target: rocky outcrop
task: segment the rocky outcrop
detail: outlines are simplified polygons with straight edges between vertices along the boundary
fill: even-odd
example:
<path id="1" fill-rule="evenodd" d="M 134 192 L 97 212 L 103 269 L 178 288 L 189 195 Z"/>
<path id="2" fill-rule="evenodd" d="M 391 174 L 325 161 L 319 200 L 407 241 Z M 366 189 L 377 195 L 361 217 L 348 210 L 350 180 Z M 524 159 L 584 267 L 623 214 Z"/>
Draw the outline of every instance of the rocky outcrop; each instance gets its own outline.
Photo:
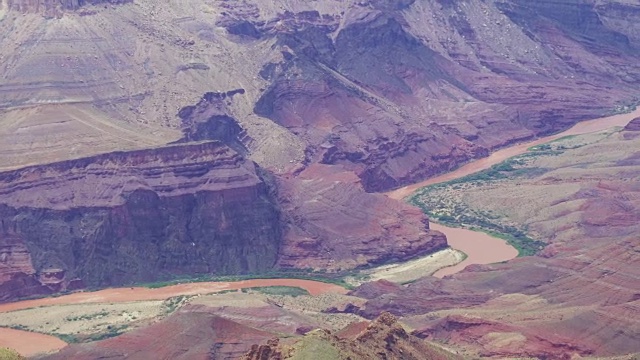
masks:
<path id="1" fill-rule="evenodd" d="M 0 174 L 0 192 L 2 196 L 0 207 L 0 243 L 5 261 L 4 280 L 16 273 L 38 278 L 40 283 L 49 285 L 63 274 L 66 281 L 79 278 L 90 287 L 117 285 L 168 278 L 179 275 L 253 273 L 272 269 L 277 259 L 281 235 L 278 209 L 268 187 L 260 177 L 255 165 L 219 142 L 207 142 L 123 153 L 114 153 L 83 159 L 24 169 Z M 20 294 L 3 292 L 3 300 Z M 52 290 L 61 290 L 57 284 Z"/>
<path id="2" fill-rule="evenodd" d="M 220 141 L 240 154 L 247 154 L 249 146 L 252 140 L 246 133 L 229 111 L 228 104 L 232 101 L 234 96 L 239 96 L 245 93 L 244 89 L 237 89 L 232 91 L 222 92 L 212 92 L 206 93 L 196 105 L 185 107 L 179 111 L 178 115 L 181 119 L 184 136 L 179 142 L 185 142 L 209 140 L 216 140 Z"/>
<path id="3" fill-rule="evenodd" d="M 4 283 L 11 279 L 14 274 L 32 275 L 36 273 L 33 268 L 31 258 L 29 251 L 20 238 L 6 236 L 0 250 L 0 283 Z"/>
<path id="4" fill-rule="evenodd" d="M 260 345 L 256 344 L 252 345 L 251 350 L 244 356 L 243 360 L 282 360 L 283 358 L 282 352 L 279 348 L 279 338 L 269 340 L 265 345 Z"/>
<path id="5" fill-rule="evenodd" d="M 374 321 L 367 323 L 356 323 L 335 334 L 326 330 L 316 330 L 307 334 L 292 346 L 280 345 L 277 339 L 268 341 L 266 345 L 254 345 L 251 350 L 243 359 L 248 360 L 260 359 L 269 360 L 274 360 L 296 358 L 307 358 L 314 355 L 308 346 L 313 344 L 312 349 L 318 348 L 319 344 L 332 353 L 335 358 L 358 359 L 372 359 L 376 358 L 393 360 L 408 359 L 454 360 L 462 358 L 452 353 L 434 346 L 406 332 L 395 317 L 388 313 L 383 313 Z"/>

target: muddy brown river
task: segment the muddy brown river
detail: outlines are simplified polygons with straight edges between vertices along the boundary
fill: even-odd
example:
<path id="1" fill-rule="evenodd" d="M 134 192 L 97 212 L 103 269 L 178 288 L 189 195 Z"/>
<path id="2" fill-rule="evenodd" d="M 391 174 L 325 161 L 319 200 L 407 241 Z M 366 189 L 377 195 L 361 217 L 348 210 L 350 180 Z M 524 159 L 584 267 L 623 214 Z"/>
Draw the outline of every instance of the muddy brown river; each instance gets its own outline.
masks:
<path id="1" fill-rule="evenodd" d="M 400 200 L 410 195 L 414 192 L 423 187 L 456 179 L 487 169 L 509 158 L 525 153 L 528 148 L 562 138 L 566 136 L 586 134 L 605 130 L 617 126 L 624 127 L 633 119 L 640 116 L 640 108 L 632 113 L 618 115 L 580 122 L 564 132 L 523 143 L 516 144 L 512 146 L 496 151 L 489 156 L 469 163 L 453 171 L 386 193 L 391 198 Z"/>
<path id="2" fill-rule="evenodd" d="M 123 302 L 166 299 L 177 295 L 191 295 L 262 286 L 291 286 L 303 288 L 313 295 L 325 293 L 345 293 L 346 289 L 339 286 L 314 281 L 293 279 L 257 279 L 237 282 L 188 283 L 156 289 L 142 288 L 128 288 L 108 289 L 95 292 L 81 292 L 58 297 L 22 301 L 0 305 L 0 313 L 41 306 L 87 303 L 112 302 Z M 488 168 L 509 158 L 524 153 L 530 147 L 558 139 L 565 136 L 582 134 L 600 131 L 617 126 L 624 126 L 636 117 L 640 116 L 640 109 L 632 113 L 608 117 L 582 122 L 564 132 L 506 148 L 495 152 L 488 157 L 467 164 L 454 171 L 387 193 L 390 198 L 403 199 L 422 187 L 459 178 Z M 446 234 L 451 247 L 465 253 L 469 257 L 459 264 L 439 270 L 434 276 L 441 277 L 457 273 L 470 264 L 486 264 L 504 261 L 515 258 L 519 252 L 504 241 L 481 232 L 449 227 L 433 223 L 431 227 Z M 0 328 L 0 347 L 9 347 L 15 349 L 25 356 L 32 356 L 38 353 L 56 351 L 67 345 L 64 341 L 52 336 L 16 330 Z"/>
<path id="3" fill-rule="evenodd" d="M 44 306 L 91 303 L 105 303 L 126 302 L 150 300 L 162 300 L 181 295 L 191 295 L 204 294 L 228 290 L 237 290 L 245 288 L 272 286 L 287 286 L 303 288 L 313 295 L 319 295 L 325 293 L 346 293 L 347 289 L 340 286 L 316 281 L 296 279 L 253 279 L 236 282 L 209 282 L 181 284 L 154 289 L 141 287 L 127 288 L 114 288 L 91 292 L 79 292 L 63 296 L 21 301 L 10 303 L 0 304 L 0 313 Z M 12 329 L 0 328 L 0 347 L 8 347 L 14 349 L 24 356 L 33 356 L 40 353 L 45 353 L 60 350 L 68 344 L 54 336 Z"/>
<path id="4" fill-rule="evenodd" d="M 624 127 L 633 119 L 640 116 L 640 108 L 632 113 L 618 115 L 580 122 L 571 128 L 561 133 L 518 144 L 496 151 L 489 156 L 469 163 L 451 172 L 411 185 L 386 193 L 391 198 L 400 200 L 409 196 L 420 188 L 460 178 L 489 168 L 507 159 L 527 152 L 528 148 L 562 138 L 566 136 L 586 134 L 605 130 L 614 127 Z M 473 264 L 488 264 L 510 260 L 518 256 L 518 251 L 502 239 L 491 236 L 485 233 L 463 229 L 447 227 L 436 223 L 431 223 L 431 228 L 443 232 L 447 237 L 450 246 L 467 254 L 467 258 L 459 264 L 439 270 L 433 275 L 440 278 L 461 271 L 467 266 Z"/>

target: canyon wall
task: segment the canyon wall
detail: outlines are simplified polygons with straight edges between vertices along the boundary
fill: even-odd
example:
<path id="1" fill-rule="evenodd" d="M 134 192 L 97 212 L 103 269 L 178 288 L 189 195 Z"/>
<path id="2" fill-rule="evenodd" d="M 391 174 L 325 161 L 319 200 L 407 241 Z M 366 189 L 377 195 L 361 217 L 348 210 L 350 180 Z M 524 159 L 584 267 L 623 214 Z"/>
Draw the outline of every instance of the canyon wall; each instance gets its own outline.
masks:
<path id="1" fill-rule="evenodd" d="M 116 6 L 86 6 L 57 22 L 18 13 L 41 2 L 11 2 L 12 16 L 5 15 L 0 27 L 8 36 L 0 40 L 3 51 L 0 72 L 5 80 L 0 86 L 0 109 L 13 126 L 0 129 L 0 150 L 15 139 L 0 167 L 37 163 L 31 142 L 50 162 L 134 147 L 142 141 L 156 145 L 177 140 L 171 131 L 181 126 L 180 109 L 197 102 L 205 92 L 242 88 L 243 94 L 230 102 L 228 115 L 236 119 L 252 142 L 245 144 L 247 156 L 275 174 L 294 172 L 310 163 L 337 165 L 356 174 L 367 192 L 385 191 L 442 173 L 508 144 L 563 130 L 578 121 L 628 109 L 640 99 L 638 56 L 640 49 L 638 4 L 625 0 L 601 2 L 568 0 L 531 2 L 515 0 L 475 1 L 289 1 L 285 2 L 173 0 L 161 7 L 151 0 L 141 0 Z M 86 140 L 70 154 L 63 145 L 75 139 L 80 131 Z M 84 2 L 42 2 L 70 10 Z M 46 129 L 58 128 L 55 147 Z M 107 138 L 93 131 L 96 126 L 114 136 Z M 81 16 L 85 8 L 96 16 Z"/>
<path id="2" fill-rule="evenodd" d="M 265 172 L 264 177 L 277 190 L 274 194 L 281 210 L 281 222 L 283 229 L 283 238 L 280 244 L 277 267 L 287 269 L 307 269 L 337 271 L 383 263 L 402 261 L 437 251 L 448 246 L 444 234 L 429 229 L 428 219 L 421 211 L 406 204 L 391 200 L 384 195 L 366 193 L 359 178 L 350 171 L 339 166 L 320 164 L 311 164 L 306 167 L 300 167 L 295 174 L 275 175 Z M 255 142 L 240 125 L 230 112 L 230 105 L 246 93 L 242 88 L 230 91 L 206 93 L 197 104 L 183 108 L 179 113 L 181 119 L 184 136 L 180 142 L 207 140 L 218 140 L 241 153 L 247 153 Z"/>
<path id="3" fill-rule="evenodd" d="M 281 234 L 278 208 L 253 164 L 219 142 L 207 142 L 122 153 L 117 153 L 29 168 L 0 174 L 2 201 L 0 205 L 0 241 L 3 251 L 3 265 L 2 281 L 23 281 L 25 276 L 41 281 L 48 274 L 58 273 L 58 284 L 49 286 L 54 291 L 61 290 L 76 278 L 89 287 L 119 285 L 201 274 L 227 274 L 256 273 L 271 269 L 276 262 Z M 16 288 L 14 292 L 2 292 L 2 300 L 25 294 L 29 288 Z"/>
<path id="4" fill-rule="evenodd" d="M 281 14 L 276 28 L 271 22 L 252 22 L 258 38 L 273 37 L 284 55 L 281 61 L 266 64 L 260 74 L 271 84 L 256 103 L 255 112 L 289 129 L 306 142 L 308 161 L 346 167 L 358 175 L 367 191 L 382 191 L 411 183 L 437 173 L 445 172 L 470 159 L 481 157 L 502 146 L 565 129 L 577 121 L 611 112 L 621 99 L 630 103 L 638 99 L 640 72 L 635 61 L 640 49 L 632 40 L 631 22 L 638 14 L 629 14 L 625 29 L 621 24 L 612 29 L 599 18 L 614 9 L 578 1 L 554 2 L 499 1 L 495 2 L 418 1 L 409 6 L 351 10 L 343 16 L 322 14 L 311 11 Z"/>
<path id="5" fill-rule="evenodd" d="M 428 218 L 417 209 L 378 194 L 366 193 L 355 174 L 337 166 L 312 165 L 297 176 L 275 175 L 243 157 L 254 141 L 229 112 L 228 103 L 244 92 L 240 90 L 206 93 L 197 104 L 180 109 L 183 138 L 170 145 L 148 149 L 110 153 L 49 164 L 32 166 L 0 173 L 0 287 L 4 289 L 0 301 L 26 296 L 87 287 L 118 286 L 158 280 L 201 275 L 255 274 L 281 269 L 307 269 L 337 271 L 412 258 L 445 248 L 448 244 L 443 234 L 429 229 Z"/>

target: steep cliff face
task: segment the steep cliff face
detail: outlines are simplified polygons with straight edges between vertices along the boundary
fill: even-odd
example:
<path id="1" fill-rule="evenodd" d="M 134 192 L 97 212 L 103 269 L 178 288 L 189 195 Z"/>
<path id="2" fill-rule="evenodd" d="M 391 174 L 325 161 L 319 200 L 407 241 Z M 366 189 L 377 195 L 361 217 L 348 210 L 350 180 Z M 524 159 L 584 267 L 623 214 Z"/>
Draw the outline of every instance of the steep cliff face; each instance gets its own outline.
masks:
<path id="1" fill-rule="evenodd" d="M 422 2 L 395 7 L 353 8 L 342 16 L 330 16 L 312 12 L 286 13 L 279 18 L 279 28 L 254 22 L 262 37 L 274 37 L 285 55 L 281 62 L 266 64 L 261 75 L 272 84 L 255 105 L 255 113 L 272 119 L 301 137 L 308 144 L 307 153 L 312 162 L 343 165 L 358 174 L 367 191 L 379 191 L 396 187 L 447 170 L 468 159 L 486 156 L 490 150 L 520 140 L 561 130 L 581 119 L 597 116 L 613 109 L 617 101 L 639 93 L 637 82 L 640 72 L 634 60 L 640 50 L 626 35 L 602 22 L 599 16 L 611 10 L 582 1 L 548 2 L 451 2 Z"/>
<path id="2" fill-rule="evenodd" d="M 430 230 L 428 220 L 422 212 L 405 204 L 391 200 L 384 196 L 365 192 L 357 176 L 340 166 L 311 164 L 296 175 L 264 176 L 277 191 L 278 204 L 282 212 L 281 220 L 284 231 L 278 257 L 278 266 L 284 268 L 312 268 L 322 270 L 341 270 L 393 261 L 400 261 L 440 250 L 448 245 L 443 234 Z M 236 96 L 242 97 L 244 91 L 240 89 L 227 92 L 208 93 L 195 105 L 184 108 L 180 111 L 185 137 L 180 141 L 201 140 L 218 140 L 245 154 L 254 142 L 230 114 L 229 108 Z"/>
<path id="3" fill-rule="evenodd" d="M 97 16 L 82 16 L 76 11 L 60 21 L 50 21 L 37 16 L 20 16 L 14 1 L 9 16 L 0 11 L 0 31 L 10 35 L 0 40 L 0 73 L 4 79 L 0 87 L 0 107 L 11 126 L 0 128 L 0 151 L 9 144 L 0 165 L 13 167 L 37 162 L 43 157 L 55 161 L 134 147 L 142 142 L 156 145 L 177 140 L 169 130 L 183 125 L 177 111 L 198 101 L 204 93 L 224 89 L 244 89 L 243 96 L 236 96 L 224 115 L 235 118 L 252 141 L 248 144 L 247 156 L 275 173 L 293 172 L 310 163 L 338 165 L 357 174 L 367 192 L 387 190 L 451 169 L 472 158 L 486 156 L 490 151 L 514 142 L 565 129 L 575 122 L 623 109 L 640 98 L 638 61 L 640 10 L 635 2 L 624 0 L 610 1 L 568 0 L 531 2 L 518 0 L 468 1 L 289 1 L 285 2 L 172 0 L 162 7 L 149 0 L 140 0 L 131 5 L 85 7 L 97 11 Z M 82 6 L 83 2 L 45 2 L 67 8 Z M 72 152 L 63 145 L 79 138 L 84 139 Z M 74 46 L 60 46 L 73 40 Z"/>
<path id="4" fill-rule="evenodd" d="M 257 173 L 255 166 L 218 141 L 112 154 L 36 167 L 0 174 L 2 201 L 0 208 L 0 237 L 5 267 L 3 281 L 20 274 L 42 278 L 42 274 L 58 269 L 64 273 L 64 281 L 79 278 L 88 286 L 117 285 L 166 278 L 175 275 L 254 273 L 271 269 L 276 262 L 281 234 L 277 207 L 270 196 L 270 191 Z M 16 295 L 10 292 L 1 294 L 5 300 Z"/>

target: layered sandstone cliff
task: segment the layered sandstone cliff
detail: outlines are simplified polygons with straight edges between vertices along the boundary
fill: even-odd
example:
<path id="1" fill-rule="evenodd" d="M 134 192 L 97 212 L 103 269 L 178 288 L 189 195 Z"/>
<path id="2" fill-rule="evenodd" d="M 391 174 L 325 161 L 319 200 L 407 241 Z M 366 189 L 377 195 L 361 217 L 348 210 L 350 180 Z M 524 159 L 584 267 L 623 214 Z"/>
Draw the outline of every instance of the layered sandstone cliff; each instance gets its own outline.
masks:
<path id="1" fill-rule="evenodd" d="M 116 152 L 0 173 L 0 208 L 2 259 L 0 284 L 6 289 L 0 300 L 85 286 L 100 287 L 203 274 L 261 273 L 279 268 L 338 271 L 393 261 L 402 261 L 447 247 L 445 235 L 429 229 L 428 219 L 419 210 L 381 195 L 366 193 L 355 175 L 337 166 L 312 165 L 299 175 L 275 176 L 242 157 L 254 141 L 229 113 L 227 103 L 242 90 L 220 93 L 208 93 L 195 105 L 180 110 L 184 137 L 173 145 L 136 151 Z"/>
<path id="2" fill-rule="evenodd" d="M 3 248 L 3 280 L 8 281 L 26 276 L 41 280 L 43 275 L 55 268 L 64 271 L 64 277 L 58 281 L 66 283 L 78 277 L 88 286 L 107 286 L 154 280 L 180 275 L 253 273 L 271 269 L 276 262 L 281 235 L 278 208 L 253 164 L 219 142 L 205 142 L 123 153 L 117 153 L 29 168 L 0 174 L 2 201 L 0 205 L 0 242 Z M 2 292 L 2 299 L 23 295 L 20 288 L 16 292 Z"/>
<path id="3" fill-rule="evenodd" d="M 311 164 L 306 167 L 300 167 L 295 174 L 268 176 L 270 182 L 277 191 L 277 200 L 282 213 L 281 220 L 283 236 L 278 255 L 278 267 L 289 269 L 296 268 L 336 271 L 395 261 L 401 261 L 437 251 L 447 246 L 446 238 L 439 232 L 430 230 L 427 217 L 416 208 L 389 199 L 382 195 L 366 193 L 359 178 L 352 172 L 339 166 Z M 207 140 L 219 140 L 241 153 L 247 153 L 255 142 L 230 113 L 230 104 L 244 95 L 244 89 L 225 92 L 208 93 L 195 105 L 183 108 L 179 114 L 183 122 L 184 138 L 180 141 Z"/>

